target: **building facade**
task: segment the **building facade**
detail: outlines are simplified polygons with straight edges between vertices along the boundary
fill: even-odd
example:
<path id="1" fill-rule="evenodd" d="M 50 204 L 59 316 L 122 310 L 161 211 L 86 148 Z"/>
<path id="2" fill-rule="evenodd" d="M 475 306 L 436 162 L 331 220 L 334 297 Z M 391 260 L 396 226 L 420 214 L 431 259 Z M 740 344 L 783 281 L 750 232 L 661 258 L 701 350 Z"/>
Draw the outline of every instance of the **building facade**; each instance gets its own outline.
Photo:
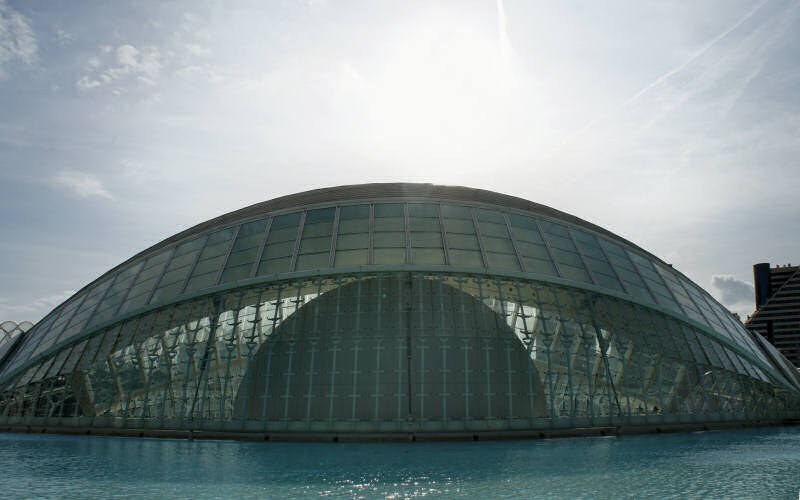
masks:
<path id="1" fill-rule="evenodd" d="M 754 264 L 754 276 L 756 307 L 755 312 L 747 318 L 745 325 L 752 330 L 756 331 L 774 345 L 796 367 L 800 368 L 800 266 L 787 265 L 770 268 L 769 263 Z"/>
<path id="2" fill-rule="evenodd" d="M 572 430 L 610 426 L 656 426 L 726 422 L 770 423 L 800 416 L 800 381 L 790 364 L 773 346 L 748 330 L 704 290 L 650 253 L 602 228 L 546 206 L 485 190 L 418 184 L 371 184 L 322 189 L 269 200 L 194 226 L 128 259 L 75 294 L 0 352 L 0 425 L 10 429 L 31 428 L 117 432 L 187 431 L 272 436 L 348 436 L 521 434 L 546 430 Z"/>

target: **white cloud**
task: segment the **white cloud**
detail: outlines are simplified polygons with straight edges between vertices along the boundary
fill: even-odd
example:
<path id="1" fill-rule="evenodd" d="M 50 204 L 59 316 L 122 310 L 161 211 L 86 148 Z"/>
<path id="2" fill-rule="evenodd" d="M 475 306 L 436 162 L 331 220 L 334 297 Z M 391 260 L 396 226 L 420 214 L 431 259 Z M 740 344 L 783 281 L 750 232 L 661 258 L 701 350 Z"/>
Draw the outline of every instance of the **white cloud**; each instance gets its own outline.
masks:
<path id="1" fill-rule="evenodd" d="M 138 64 L 137 59 L 139 52 L 134 46 L 128 44 L 118 47 L 116 51 L 116 55 L 118 63 L 124 66 L 135 66 Z"/>
<path id="2" fill-rule="evenodd" d="M 83 76 L 76 82 L 76 86 L 83 91 L 89 90 L 93 88 L 99 87 L 102 83 L 97 80 L 90 79 L 88 76 Z"/>
<path id="3" fill-rule="evenodd" d="M 37 43 L 35 35 L 28 19 L 9 7 L 4 0 L 0 0 L 0 79 L 8 75 L 5 66 L 16 61 L 29 65 L 33 64 L 36 60 L 37 52 Z"/>
<path id="4" fill-rule="evenodd" d="M 17 298 L 0 297 L 0 321 L 10 320 L 19 322 L 28 320 L 33 321 L 50 311 L 74 294 L 76 290 L 64 290 L 64 291 L 31 300 L 25 300 L 21 301 Z"/>
<path id="5" fill-rule="evenodd" d="M 717 298 L 727 307 L 731 309 L 743 309 L 747 310 L 748 305 L 752 308 L 754 293 L 753 284 L 740 280 L 729 274 L 718 274 L 711 277 L 711 285 L 712 291 Z"/>
<path id="6" fill-rule="evenodd" d="M 58 186 L 67 189 L 76 195 L 82 198 L 88 198 L 94 196 L 109 199 L 113 199 L 112 195 L 104 186 L 100 180 L 95 177 L 88 174 L 78 172 L 62 171 L 55 175 L 52 179 L 53 183 Z"/>
<path id="7" fill-rule="evenodd" d="M 145 46 L 140 49 L 130 44 L 123 44 L 116 48 L 106 45 L 100 46 L 99 53 L 89 58 L 86 62 L 86 68 L 89 73 L 81 77 L 76 83 L 79 90 L 85 91 L 116 82 L 120 84 L 111 92 L 117 95 L 121 94 L 124 89 L 120 88 L 124 82 L 136 82 L 151 86 L 155 85 L 162 68 L 161 55 L 159 49 L 153 46 Z"/>
<path id="8" fill-rule="evenodd" d="M 195 56 L 211 56 L 211 50 L 207 47 L 197 44 L 192 43 L 188 43 L 184 45 L 187 52 Z"/>
<path id="9" fill-rule="evenodd" d="M 58 28 L 56 31 L 56 37 L 60 45 L 65 45 L 74 41 L 74 36 L 70 33 L 62 29 Z"/>

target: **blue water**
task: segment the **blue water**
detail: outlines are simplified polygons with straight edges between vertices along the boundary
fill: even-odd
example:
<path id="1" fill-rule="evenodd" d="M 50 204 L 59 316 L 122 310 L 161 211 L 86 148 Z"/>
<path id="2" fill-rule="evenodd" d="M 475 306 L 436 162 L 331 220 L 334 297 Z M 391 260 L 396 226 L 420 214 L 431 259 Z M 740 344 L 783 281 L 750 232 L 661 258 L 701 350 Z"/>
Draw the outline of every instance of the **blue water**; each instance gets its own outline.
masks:
<path id="1" fill-rule="evenodd" d="M 193 499 L 222 498 L 475 498 L 710 498 L 797 499 L 800 492 L 800 427 L 772 429 L 641 436 L 514 441 L 374 443 L 257 443 L 9 434 L 0 434 L 0 498 L 150 498 L 167 497 Z"/>

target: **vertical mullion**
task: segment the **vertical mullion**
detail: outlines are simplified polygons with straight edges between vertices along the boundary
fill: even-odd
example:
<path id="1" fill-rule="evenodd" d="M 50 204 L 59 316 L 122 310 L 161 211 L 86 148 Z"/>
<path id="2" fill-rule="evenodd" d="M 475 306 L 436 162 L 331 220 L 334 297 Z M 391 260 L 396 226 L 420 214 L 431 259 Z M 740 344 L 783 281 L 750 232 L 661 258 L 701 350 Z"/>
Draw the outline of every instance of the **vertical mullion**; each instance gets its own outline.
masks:
<path id="1" fill-rule="evenodd" d="M 551 247 L 548 239 L 540 224 L 538 219 L 532 218 L 544 242 L 545 247 L 552 262 L 559 276 L 560 277 L 566 279 L 561 270 L 559 264 L 555 258 Z"/>
<path id="2" fill-rule="evenodd" d="M 300 243 L 302 238 L 304 225 L 307 215 L 307 210 L 304 210 L 302 214 L 299 222 L 295 244 L 292 256 L 290 265 L 289 272 L 295 272 L 296 264 L 300 247 Z"/>
<path id="3" fill-rule="evenodd" d="M 520 268 L 523 272 L 527 272 L 525 264 L 523 260 L 522 255 L 517 242 L 514 236 L 510 222 L 510 220 L 507 213 L 503 212 L 502 214 L 504 219 L 505 224 L 517 258 Z"/>
<path id="4" fill-rule="evenodd" d="M 174 259 L 178 246 L 177 244 L 173 249 L 171 254 L 165 263 L 164 267 L 154 283 L 152 288 L 150 291 L 144 304 L 149 304 L 164 275 Z M 115 314 L 116 315 L 121 307 L 127 299 L 127 295 L 136 283 L 136 281 L 143 270 L 147 263 L 145 262 L 141 269 L 134 280 L 131 286 L 126 293 L 125 299 L 120 304 Z"/>
<path id="5" fill-rule="evenodd" d="M 668 284 L 667 281 L 661 274 L 654 264 L 648 259 L 648 261 L 656 276 L 661 280 L 663 285 L 673 300 L 677 305 L 679 309 L 683 314 L 688 316 L 688 313 L 685 311 L 683 306 L 677 298 L 677 297 Z M 695 305 L 701 317 L 705 317 L 700 308 L 694 302 L 690 295 L 689 295 L 687 291 L 687 295 L 690 302 Z M 708 325 L 710 327 L 712 326 Z"/>
<path id="6" fill-rule="evenodd" d="M 224 270 L 226 266 L 239 233 L 243 225 L 239 225 L 236 229 L 230 241 L 229 247 L 215 279 L 214 284 L 215 285 L 219 284 Z"/>
<path id="7" fill-rule="evenodd" d="M 713 329 L 708 315 L 704 311 L 693 297 L 689 290 L 690 285 L 687 284 L 677 276 L 674 276 L 681 287 L 685 290 L 690 301 L 695 304 L 699 312 L 709 323 L 709 327 Z M 695 290 L 699 297 L 704 300 L 706 307 L 716 319 L 717 319 L 723 330 L 728 331 L 725 323 L 719 316 L 719 315 L 710 304 L 708 304 L 701 292 Z"/>
<path id="8" fill-rule="evenodd" d="M 405 238 L 406 261 L 407 265 L 412 263 L 411 247 L 410 228 L 410 222 L 408 202 L 403 203 L 404 216 Z"/>
<path id="9" fill-rule="evenodd" d="M 368 229 L 369 235 L 368 258 L 368 264 L 370 265 L 374 264 L 374 203 L 370 203 L 369 208 L 369 218 Z"/>
<path id="10" fill-rule="evenodd" d="M 91 292 L 91 290 L 87 290 L 81 299 L 80 302 L 71 314 L 69 319 L 64 323 L 62 330 L 58 333 L 58 337 L 54 339 L 52 343 L 48 347 L 48 349 L 56 345 L 65 331 L 69 328 L 70 324 L 78 312 L 81 308 L 83 304 L 87 299 Z"/>
<path id="11" fill-rule="evenodd" d="M 586 259 L 569 227 L 564 226 L 580 258 L 582 263 L 588 274 L 591 280 L 594 285 L 599 285 L 592 271 L 588 265 Z"/>
<path id="12" fill-rule="evenodd" d="M 335 212 L 331 237 L 331 244 L 329 256 L 329 267 L 334 267 L 335 256 L 337 239 L 338 239 L 338 229 L 340 217 L 340 207 L 336 207 Z"/>
<path id="13" fill-rule="evenodd" d="M 178 296 L 183 294 L 186 287 L 190 278 L 206 247 L 210 238 L 210 235 L 206 235 L 202 246 L 199 250 L 184 280 L 179 293 L 177 294 Z"/>
<path id="14" fill-rule="evenodd" d="M 488 259 L 485 248 L 478 222 L 477 216 L 475 208 L 470 207 L 470 211 L 475 231 L 476 236 L 478 241 L 482 259 L 484 267 L 488 269 Z"/>
<path id="15" fill-rule="evenodd" d="M 92 310 L 91 314 L 87 318 L 86 322 L 84 326 L 89 324 L 89 323 L 94 316 L 98 309 L 105 299 L 110 291 L 114 286 L 116 282 L 122 271 L 119 271 L 114 277 L 108 287 L 105 291 L 100 299 Z M 141 267 L 144 268 L 144 262 Z"/>
<path id="16" fill-rule="evenodd" d="M 598 238 L 593 236 L 597 243 L 598 247 L 608 263 L 621 285 L 623 289 L 628 295 L 632 295 L 626 286 L 625 283 L 615 265 L 609 255 L 603 247 Z"/>
<path id="17" fill-rule="evenodd" d="M 263 240 L 257 253 L 254 261 L 252 267 L 249 277 L 251 278 L 255 277 L 269 236 L 272 223 L 273 223 L 274 217 L 269 217 L 266 226 L 264 235 Z"/>
<path id="18" fill-rule="evenodd" d="M 438 214 L 440 225 L 442 239 L 445 256 L 445 264 L 450 265 L 449 245 L 446 234 L 446 228 L 444 219 L 443 214 L 442 205 L 438 203 Z"/>
<path id="19" fill-rule="evenodd" d="M 628 254 L 628 259 L 630 260 L 633 267 L 635 271 L 639 276 L 647 289 L 650 293 L 653 299 L 654 303 L 659 305 L 656 293 L 654 291 L 650 286 L 647 281 L 644 275 L 640 272 L 639 267 L 635 261 Z M 680 305 L 672 292 L 662 278 L 662 284 L 667 290 L 671 297 L 672 296 L 673 300 L 678 306 L 680 312 L 686 316 L 688 316 L 681 305 Z M 660 278 L 658 272 L 652 265 L 649 261 L 647 261 L 651 266 L 654 273 Z M 627 250 L 623 249 L 627 254 Z"/>

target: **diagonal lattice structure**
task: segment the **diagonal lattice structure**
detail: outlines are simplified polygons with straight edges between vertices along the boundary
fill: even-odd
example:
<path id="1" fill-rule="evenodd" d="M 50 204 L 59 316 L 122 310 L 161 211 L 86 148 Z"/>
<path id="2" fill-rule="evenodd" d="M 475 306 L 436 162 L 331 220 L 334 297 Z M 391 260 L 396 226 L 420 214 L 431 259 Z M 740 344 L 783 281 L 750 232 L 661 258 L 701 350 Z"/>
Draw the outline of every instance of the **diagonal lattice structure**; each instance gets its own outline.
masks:
<path id="1" fill-rule="evenodd" d="M 774 347 L 749 331 L 703 289 L 652 254 L 602 228 L 549 207 L 489 191 L 423 184 L 367 184 L 309 191 L 253 205 L 197 225 L 142 251 L 96 279 L 0 350 L 0 428 L 159 435 L 191 431 L 224 436 L 339 437 L 528 435 L 554 431 L 580 433 L 590 429 L 773 423 L 800 416 L 800 381 L 790 364 Z"/>

